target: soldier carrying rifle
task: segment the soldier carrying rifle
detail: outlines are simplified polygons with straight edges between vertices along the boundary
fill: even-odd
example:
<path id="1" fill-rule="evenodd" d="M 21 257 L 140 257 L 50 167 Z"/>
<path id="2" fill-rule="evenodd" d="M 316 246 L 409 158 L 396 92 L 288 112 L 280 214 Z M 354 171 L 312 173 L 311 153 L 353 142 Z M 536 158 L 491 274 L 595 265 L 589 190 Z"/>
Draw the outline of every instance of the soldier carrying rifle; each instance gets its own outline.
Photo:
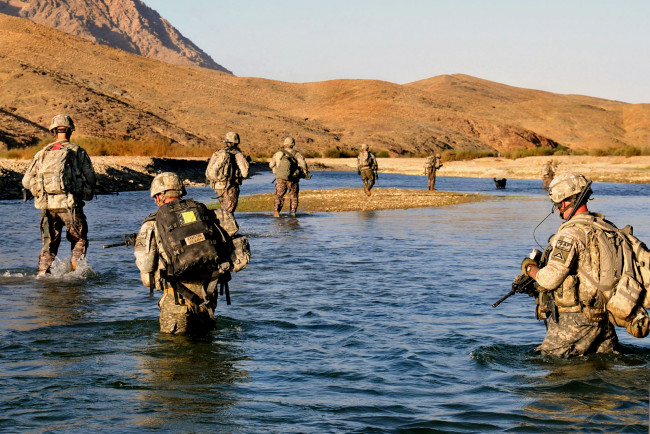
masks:
<path id="1" fill-rule="evenodd" d="M 546 321 L 547 331 L 545 339 L 537 349 L 548 355 L 563 357 L 581 356 L 592 353 L 612 353 L 618 350 L 618 339 L 606 307 L 607 302 L 602 289 L 607 286 L 606 282 L 614 280 L 617 268 L 606 252 L 606 246 L 594 243 L 590 236 L 593 226 L 603 222 L 615 229 L 612 223 L 605 220 L 603 214 L 591 213 L 586 206 L 592 192 L 591 183 L 581 174 L 565 173 L 553 180 L 549 187 L 549 195 L 561 217 L 565 222 L 551 238 L 543 259 L 525 258 L 521 265 L 522 274 L 514 281 L 522 285 L 513 285 L 513 292 L 525 292 L 536 296 L 538 318 Z"/>

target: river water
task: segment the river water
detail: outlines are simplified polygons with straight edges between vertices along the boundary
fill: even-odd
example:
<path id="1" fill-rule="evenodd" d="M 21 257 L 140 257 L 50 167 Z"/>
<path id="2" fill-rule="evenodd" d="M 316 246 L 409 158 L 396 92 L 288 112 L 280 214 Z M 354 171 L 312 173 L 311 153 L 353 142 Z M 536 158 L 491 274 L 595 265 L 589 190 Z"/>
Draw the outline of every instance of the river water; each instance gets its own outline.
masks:
<path id="1" fill-rule="evenodd" d="M 89 262 L 74 273 L 65 273 L 65 261 L 57 262 L 56 277 L 35 279 L 39 249 L 38 214 L 30 202 L 1 201 L 0 290 L 4 299 L 0 313 L 0 431 L 106 431 L 329 432 L 437 431 L 442 432 L 648 432 L 649 339 L 635 339 L 618 329 L 625 353 L 560 361 L 534 352 L 545 336 L 544 324 L 534 319 L 534 302 L 527 296 L 515 295 L 494 310 L 490 305 L 509 290 L 522 258 L 535 246 L 533 230 L 552 208 L 537 181 L 509 180 L 507 190 L 495 190 L 491 179 L 439 178 L 438 189 L 490 194 L 491 200 L 448 207 L 365 212 L 299 213 L 298 218 L 273 218 L 271 213 L 237 213 L 242 232 L 249 237 L 253 255 L 249 267 L 232 277 L 232 306 L 218 305 L 218 330 L 204 338 L 178 337 L 159 334 L 156 301 L 140 283 L 131 248 L 100 249 L 102 244 L 118 241 L 122 233 L 134 232 L 155 206 L 146 191 L 100 197 L 86 206 L 90 230 Z M 650 240 L 650 185 L 595 183 L 591 209 L 602 212 L 621 227 L 631 223 L 640 239 Z M 317 172 L 301 185 L 302 189 L 360 186 L 360 179 L 352 172 Z M 425 177 L 381 174 L 378 187 L 426 188 Z M 262 174 L 245 181 L 241 194 L 272 192 L 271 174 Z M 538 228 L 535 236 L 542 244 L 561 222 L 555 213 Z M 211 201 L 211 189 L 191 188 L 188 195 L 202 201 Z M 59 257 L 69 258 L 68 244 L 64 239 Z"/>

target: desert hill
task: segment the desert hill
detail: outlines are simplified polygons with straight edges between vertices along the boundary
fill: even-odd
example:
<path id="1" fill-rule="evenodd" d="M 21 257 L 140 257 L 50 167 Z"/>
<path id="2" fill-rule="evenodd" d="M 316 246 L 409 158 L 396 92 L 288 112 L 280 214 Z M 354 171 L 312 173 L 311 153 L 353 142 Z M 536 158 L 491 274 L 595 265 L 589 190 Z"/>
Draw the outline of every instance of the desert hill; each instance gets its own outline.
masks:
<path id="1" fill-rule="evenodd" d="M 566 146 L 577 149 L 630 145 L 640 147 L 650 146 L 650 104 L 632 104 L 574 95 L 562 95 L 517 88 L 462 75 L 443 76 L 403 85 L 373 80 L 337 80 L 300 84 L 241 77 L 200 67 L 172 65 L 88 41 L 27 20 L 0 14 L 0 118 L 11 118 L 10 124 L 0 123 L 0 140 L 10 147 L 32 143 L 55 113 L 69 113 L 77 123 L 77 136 L 123 137 L 147 140 L 161 139 L 184 145 L 206 146 L 206 153 L 220 143 L 226 131 L 238 131 L 242 138 L 242 149 L 248 153 L 267 153 L 276 149 L 286 135 L 294 135 L 301 150 L 321 152 L 327 148 L 354 149 L 366 141 L 374 150 L 387 150 L 393 155 L 449 149 L 497 150 L 503 151 L 521 148 Z M 53 56 L 59 47 L 66 47 L 67 56 Z"/>
<path id="2" fill-rule="evenodd" d="M 166 20 L 139 0 L 0 0 L 0 13 L 24 18 L 91 41 L 121 49 L 133 53 L 178 65 L 194 65 L 229 72 L 226 68 L 216 63 L 213 59 L 180 33 Z"/>

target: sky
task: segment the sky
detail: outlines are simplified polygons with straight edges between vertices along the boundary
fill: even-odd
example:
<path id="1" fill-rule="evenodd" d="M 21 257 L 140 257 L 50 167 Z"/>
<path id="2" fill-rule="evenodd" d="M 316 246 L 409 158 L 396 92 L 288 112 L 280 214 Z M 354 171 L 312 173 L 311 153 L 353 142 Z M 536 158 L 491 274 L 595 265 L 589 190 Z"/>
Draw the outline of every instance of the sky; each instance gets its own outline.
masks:
<path id="1" fill-rule="evenodd" d="M 340 79 L 374 79 L 403 84 L 440 75 L 460 73 L 513 86 L 567 94 L 578 94 L 632 103 L 650 103 L 650 0 L 354 0 L 142 0 L 221 65 L 241 77 L 258 77 L 295 83 Z"/>

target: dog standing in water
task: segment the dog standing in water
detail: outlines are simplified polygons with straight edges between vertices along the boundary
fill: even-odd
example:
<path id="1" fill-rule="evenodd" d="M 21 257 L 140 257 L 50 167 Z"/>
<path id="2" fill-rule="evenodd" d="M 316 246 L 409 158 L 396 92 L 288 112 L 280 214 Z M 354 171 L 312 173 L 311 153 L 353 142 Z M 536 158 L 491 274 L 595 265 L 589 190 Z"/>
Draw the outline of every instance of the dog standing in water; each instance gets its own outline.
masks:
<path id="1" fill-rule="evenodd" d="M 507 180 L 506 178 L 499 179 L 493 178 L 493 180 L 495 184 L 497 189 L 505 189 Z"/>

